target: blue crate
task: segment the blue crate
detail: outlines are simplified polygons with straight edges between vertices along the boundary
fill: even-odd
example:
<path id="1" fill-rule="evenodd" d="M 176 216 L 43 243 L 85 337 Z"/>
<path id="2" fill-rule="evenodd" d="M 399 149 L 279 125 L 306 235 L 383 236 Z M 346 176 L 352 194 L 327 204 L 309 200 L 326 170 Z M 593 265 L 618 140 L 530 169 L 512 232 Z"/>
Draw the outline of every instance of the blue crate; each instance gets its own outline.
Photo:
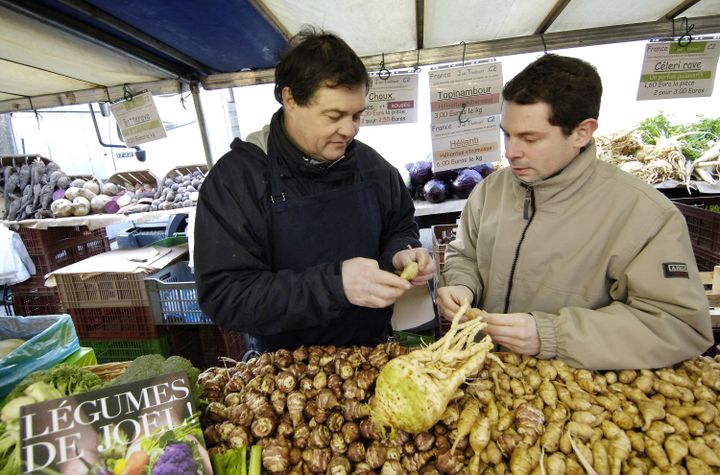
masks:
<path id="1" fill-rule="evenodd" d="M 194 276 L 187 262 L 183 261 L 169 266 L 145 278 L 145 284 L 154 323 L 167 325 L 182 324 L 213 324 L 212 320 L 202 312 L 198 302 Z"/>

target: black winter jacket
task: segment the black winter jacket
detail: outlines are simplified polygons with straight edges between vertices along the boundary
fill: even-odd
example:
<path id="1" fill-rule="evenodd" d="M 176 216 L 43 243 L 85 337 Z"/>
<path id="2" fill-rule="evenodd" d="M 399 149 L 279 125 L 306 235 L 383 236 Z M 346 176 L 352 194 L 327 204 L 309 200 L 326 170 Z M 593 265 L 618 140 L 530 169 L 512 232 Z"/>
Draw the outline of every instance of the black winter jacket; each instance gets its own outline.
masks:
<path id="1" fill-rule="evenodd" d="M 270 194 L 268 156 L 256 145 L 236 138 L 231 145 L 231 150 L 214 165 L 202 184 L 196 214 L 194 236 L 194 263 L 199 302 L 203 311 L 218 325 L 260 337 L 298 331 L 304 338 L 291 345 L 330 344 L 341 346 L 378 343 L 386 338 L 391 312 L 386 312 L 387 318 L 383 331 L 369 340 L 362 322 L 347 320 L 353 308 L 344 294 L 340 270 L 341 262 L 330 257 L 328 261 L 300 272 L 272 270 Z M 392 271 L 392 256 L 401 249 L 420 246 L 417 227 L 414 221 L 414 205 L 398 171 L 370 147 L 356 140 L 349 146 L 344 157 L 328 168 L 311 164 L 286 136 L 282 124 L 282 109 L 273 116 L 269 131 L 269 140 L 278 152 L 285 191 L 291 196 L 305 196 L 344 187 L 357 181 L 359 168 L 365 180 L 372 184 L 381 208 L 382 224 L 380 267 Z M 298 242 L 298 253 L 302 252 L 304 243 Z M 328 239 L 332 239 L 332 229 L 327 229 Z"/>

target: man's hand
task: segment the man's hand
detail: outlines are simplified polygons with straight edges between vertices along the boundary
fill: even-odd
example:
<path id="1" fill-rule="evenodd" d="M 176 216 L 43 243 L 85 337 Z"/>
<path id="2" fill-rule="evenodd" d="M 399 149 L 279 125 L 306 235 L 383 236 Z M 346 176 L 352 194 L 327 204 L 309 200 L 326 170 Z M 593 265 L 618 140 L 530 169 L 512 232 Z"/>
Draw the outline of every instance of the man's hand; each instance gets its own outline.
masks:
<path id="1" fill-rule="evenodd" d="M 440 314 L 444 316 L 447 320 L 451 320 L 463 304 L 466 301 L 472 305 L 473 301 L 473 292 L 467 287 L 463 285 L 456 285 L 454 286 L 440 287 L 436 289 L 436 304 Z"/>
<path id="2" fill-rule="evenodd" d="M 395 303 L 399 297 L 412 287 L 411 283 L 392 273 L 380 269 L 376 260 L 358 257 L 343 261 L 341 270 L 343 286 L 346 297 L 354 305 L 372 308 L 385 308 Z"/>
<path id="3" fill-rule="evenodd" d="M 393 257 L 392 261 L 393 267 L 401 272 L 405 266 L 413 262 L 417 262 L 418 266 L 418 274 L 410 281 L 414 285 L 422 285 L 431 279 L 434 275 L 436 268 L 433 260 L 425 248 L 419 247 L 420 248 L 405 249 L 397 252 Z"/>
<path id="4" fill-rule="evenodd" d="M 488 324 L 484 331 L 492 338 L 493 342 L 509 349 L 517 353 L 527 355 L 535 355 L 539 353 L 540 349 L 540 341 L 535 320 L 532 315 L 525 313 L 499 314 L 491 314 L 487 313 L 482 319 Z"/>

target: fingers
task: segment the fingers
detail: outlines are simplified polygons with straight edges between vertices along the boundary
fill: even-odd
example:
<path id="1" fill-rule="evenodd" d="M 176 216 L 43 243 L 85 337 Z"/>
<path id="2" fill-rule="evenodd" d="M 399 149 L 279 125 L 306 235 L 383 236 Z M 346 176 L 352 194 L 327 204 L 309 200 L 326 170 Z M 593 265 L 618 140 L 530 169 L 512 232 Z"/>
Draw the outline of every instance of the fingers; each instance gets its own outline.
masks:
<path id="1" fill-rule="evenodd" d="M 488 324 L 484 332 L 490 335 L 493 341 L 513 351 L 521 354 L 534 355 L 538 353 L 540 349 L 540 342 L 534 317 L 529 314 L 485 314 L 482 319 Z"/>
<path id="2" fill-rule="evenodd" d="M 361 258 L 354 258 L 343 262 L 342 267 L 342 274 L 343 288 L 348 301 L 355 305 L 373 308 L 383 308 L 393 304 L 406 291 L 413 286 L 407 281 L 398 276 L 380 269 L 377 262 L 371 259 Z"/>
<path id="3" fill-rule="evenodd" d="M 412 262 L 417 262 L 418 266 L 418 275 L 410 281 L 415 285 L 422 285 L 431 279 L 435 274 L 436 268 L 435 263 L 428 251 L 424 248 L 414 248 L 410 249 L 405 249 L 397 252 L 393 258 L 393 265 L 397 270 L 401 270 Z"/>
<path id="4" fill-rule="evenodd" d="M 472 302 L 473 297 L 471 290 L 464 286 L 459 285 L 455 286 L 441 287 L 436 290 L 436 302 L 440 314 L 449 319 L 451 319 L 465 301 Z"/>

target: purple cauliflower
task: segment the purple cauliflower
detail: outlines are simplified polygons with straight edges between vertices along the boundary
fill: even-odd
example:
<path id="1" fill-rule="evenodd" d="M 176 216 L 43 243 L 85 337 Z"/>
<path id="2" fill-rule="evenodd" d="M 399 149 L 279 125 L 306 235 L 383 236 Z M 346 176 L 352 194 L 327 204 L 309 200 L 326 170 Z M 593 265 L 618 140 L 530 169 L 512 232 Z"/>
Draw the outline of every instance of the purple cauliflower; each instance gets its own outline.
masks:
<path id="1" fill-rule="evenodd" d="M 193 457 L 193 452 L 191 446 L 186 443 L 177 443 L 167 446 L 157 460 L 152 470 L 152 475 L 187 475 L 197 473 L 197 464 Z"/>

